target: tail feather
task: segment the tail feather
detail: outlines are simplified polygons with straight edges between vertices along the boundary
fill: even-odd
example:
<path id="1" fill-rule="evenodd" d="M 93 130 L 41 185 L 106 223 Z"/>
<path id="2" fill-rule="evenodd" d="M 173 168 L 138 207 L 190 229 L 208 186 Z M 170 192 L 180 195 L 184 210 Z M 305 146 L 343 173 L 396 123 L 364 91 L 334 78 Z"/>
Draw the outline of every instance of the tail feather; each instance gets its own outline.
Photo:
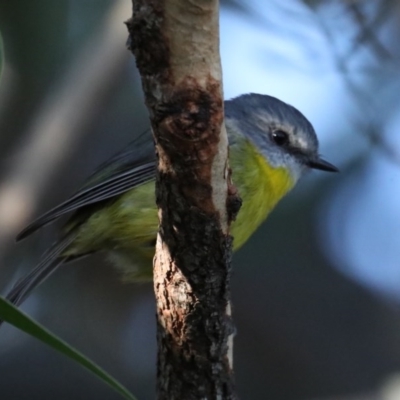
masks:
<path id="1" fill-rule="evenodd" d="M 18 281 L 7 295 L 6 299 L 16 306 L 21 305 L 24 301 L 34 289 L 50 276 L 65 260 L 65 258 L 57 258 L 44 265 L 37 265 L 41 267 L 40 269 L 35 269 L 29 274 L 25 277 Z"/>
<path id="2" fill-rule="evenodd" d="M 6 296 L 6 299 L 16 306 L 19 306 L 30 294 L 33 290 L 43 282 L 54 272 L 55 272 L 60 265 L 69 260 L 70 257 L 66 256 L 62 256 L 63 251 L 71 244 L 76 237 L 76 233 L 71 233 L 56 243 L 43 255 L 41 260 L 37 266 L 28 274 L 17 282 Z M 4 322 L 0 320 L 0 326 Z"/>

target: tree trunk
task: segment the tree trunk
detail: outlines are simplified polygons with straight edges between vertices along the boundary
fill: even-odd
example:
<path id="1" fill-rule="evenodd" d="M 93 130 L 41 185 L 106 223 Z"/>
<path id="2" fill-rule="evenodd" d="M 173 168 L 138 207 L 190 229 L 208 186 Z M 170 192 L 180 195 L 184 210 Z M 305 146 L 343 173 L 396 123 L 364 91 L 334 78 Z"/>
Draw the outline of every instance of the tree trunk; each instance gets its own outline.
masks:
<path id="1" fill-rule="evenodd" d="M 235 188 L 231 185 L 227 158 L 228 144 L 223 118 L 223 101 L 219 52 L 219 17 L 217 0 L 133 0 L 133 16 L 127 23 L 130 35 L 130 48 L 134 54 L 140 73 L 155 140 L 159 163 L 156 188 L 156 200 L 159 210 L 160 225 L 154 261 L 154 284 L 157 306 L 157 334 L 158 350 L 157 373 L 157 394 L 159 400 L 222 399 L 235 399 L 232 367 L 228 358 L 228 338 L 232 331 L 232 324 L 227 311 L 230 294 L 231 240 L 228 227 L 237 210 L 238 199 Z"/>

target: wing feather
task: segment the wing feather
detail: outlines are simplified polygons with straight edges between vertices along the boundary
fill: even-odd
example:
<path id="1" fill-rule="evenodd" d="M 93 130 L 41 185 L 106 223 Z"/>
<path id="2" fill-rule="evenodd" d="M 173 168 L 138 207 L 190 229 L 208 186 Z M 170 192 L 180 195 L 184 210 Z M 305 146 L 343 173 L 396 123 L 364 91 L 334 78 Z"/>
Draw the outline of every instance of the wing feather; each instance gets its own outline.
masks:
<path id="1" fill-rule="evenodd" d="M 82 208 L 86 206 L 110 199 L 126 192 L 138 186 L 155 179 L 156 164 L 155 159 L 154 150 L 148 147 L 147 151 L 135 151 L 131 146 L 136 144 L 134 142 L 129 145 L 127 149 L 113 157 L 111 160 L 101 166 L 89 179 L 87 184 L 74 195 L 62 203 L 47 212 L 35 220 L 19 233 L 15 240 L 19 241 L 25 238 L 39 229 L 65 214 Z"/>

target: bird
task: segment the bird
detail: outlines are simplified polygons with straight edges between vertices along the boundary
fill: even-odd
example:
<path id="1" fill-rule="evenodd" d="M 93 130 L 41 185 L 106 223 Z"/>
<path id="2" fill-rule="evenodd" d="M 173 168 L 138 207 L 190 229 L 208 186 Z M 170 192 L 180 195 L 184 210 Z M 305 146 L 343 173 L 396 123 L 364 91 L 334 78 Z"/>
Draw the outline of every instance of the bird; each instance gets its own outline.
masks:
<path id="1" fill-rule="evenodd" d="M 143 140 L 136 139 L 123 150 L 99 167 L 73 196 L 36 219 L 18 234 L 16 241 L 22 240 L 46 225 L 69 213 L 70 217 L 61 229 L 58 238 L 43 255 L 35 268 L 15 284 L 5 298 L 18 307 L 39 284 L 43 282 L 62 265 L 95 252 L 105 251 L 115 266 L 121 271 L 122 279 L 128 282 L 152 280 L 152 262 L 158 228 L 158 220 L 155 202 L 155 180 L 157 161 L 150 134 Z M 292 106 L 272 96 L 262 94 L 248 93 L 224 102 L 225 121 L 228 137 L 232 178 L 242 199 L 242 207 L 231 227 L 230 231 L 234 239 L 233 250 L 239 249 L 257 229 L 277 204 L 307 172 L 313 169 L 337 173 L 337 168 L 319 155 L 319 144 L 313 126 L 302 113 Z"/>

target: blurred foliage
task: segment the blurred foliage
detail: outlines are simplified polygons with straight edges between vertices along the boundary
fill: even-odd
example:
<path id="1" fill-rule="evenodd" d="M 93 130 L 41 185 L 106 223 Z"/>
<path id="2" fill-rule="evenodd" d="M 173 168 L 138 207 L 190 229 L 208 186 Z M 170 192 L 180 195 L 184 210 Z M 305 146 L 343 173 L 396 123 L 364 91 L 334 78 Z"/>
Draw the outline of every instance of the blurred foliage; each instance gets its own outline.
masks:
<path id="1" fill-rule="evenodd" d="M 16 139 L 16 135 L 5 134 L 10 123 L 17 132 L 25 130 L 40 101 L 50 85 L 59 77 L 68 60 L 67 47 L 68 0 L 58 0 L 56 8 L 51 0 L 44 0 L 33 2 L 16 1 L 0 1 L 0 24 L 4 41 L 7 45 L 7 61 L 14 72 L 18 80 L 12 93 L 12 97 L 8 103 L 3 117 L 0 122 L 0 131 L 4 134 L 0 135 L 0 146 L 7 148 Z"/>
<path id="2" fill-rule="evenodd" d="M 4 60 L 3 40 L 2 39 L 1 32 L 0 35 L 0 82 L 1 80 L 2 72 L 3 68 Z"/>

